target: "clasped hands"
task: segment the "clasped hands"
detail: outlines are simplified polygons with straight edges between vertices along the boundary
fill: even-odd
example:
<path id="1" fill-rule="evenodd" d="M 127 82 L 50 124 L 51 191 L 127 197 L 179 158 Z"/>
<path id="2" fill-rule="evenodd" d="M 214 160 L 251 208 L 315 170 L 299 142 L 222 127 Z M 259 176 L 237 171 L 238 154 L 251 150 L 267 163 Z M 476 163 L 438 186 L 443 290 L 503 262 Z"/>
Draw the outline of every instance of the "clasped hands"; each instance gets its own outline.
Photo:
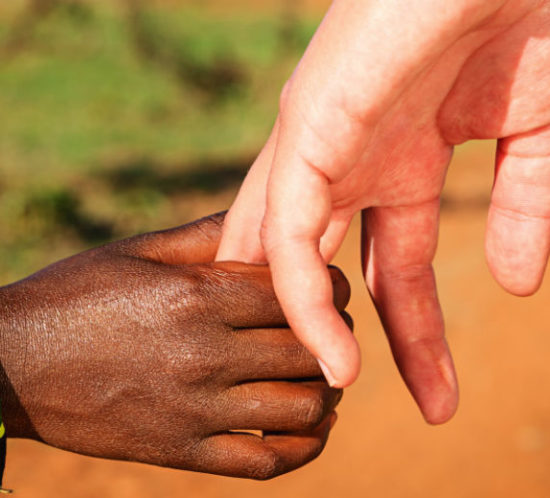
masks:
<path id="1" fill-rule="evenodd" d="M 384 326 L 398 367 L 428 422 L 445 422 L 455 412 L 458 398 L 455 372 L 446 342 L 432 265 L 437 243 L 439 199 L 454 146 L 471 139 L 499 139 L 496 168 L 487 232 L 486 253 L 491 272 L 507 290 L 527 296 L 539 287 L 550 250 L 550 4 L 549 0 L 384 0 L 336 0 L 281 95 L 280 113 L 270 138 L 250 171 L 228 216 L 216 259 L 270 264 L 275 292 L 290 326 L 313 356 L 296 342 L 277 303 L 266 268 L 233 263 L 212 263 L 219 243 L 219 219 L 180 229 L 142 236 L 76 256 L 2 290 L 3 356 L 7 397 L 5 413 L 8 431 L 78 452 L 238 476 L 265 478 L 293 469 L 318 455 L 326 439 L 341 392 L 320 380 L 321 369 L 333 387 L 347 386 L 359 375 L 359 349 L 342 313 L 350 290 L 340 274 L 326 268 L 342 241 L 353 215 L 361 210 L 363 225 L 362 256 L 366 282 Z M 264 437 L 232 432 L 241 429 L 264 430 Z"/>

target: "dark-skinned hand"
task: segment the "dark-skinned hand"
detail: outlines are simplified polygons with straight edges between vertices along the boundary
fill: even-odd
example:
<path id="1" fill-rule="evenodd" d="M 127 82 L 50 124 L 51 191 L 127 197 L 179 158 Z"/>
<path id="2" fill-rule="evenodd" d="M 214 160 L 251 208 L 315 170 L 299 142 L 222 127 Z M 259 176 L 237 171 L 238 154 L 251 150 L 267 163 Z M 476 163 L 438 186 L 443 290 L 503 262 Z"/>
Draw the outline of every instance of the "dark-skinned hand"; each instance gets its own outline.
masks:
<path id="1" fill-rule="evenodd" d="M 296 339 L 286 323 L 275 296 L 268 267 L 229 263 L 213 263 L 221 233 L 222 214 L 177 229 L 141 235 L 80 254 L 47 267 L 24 280 L 0 289 L 0 349 L 3 371 L 1 399 L 8 436 L 35 439 L 56 447 L 88 455 L 247 478 L 267 479 L 301 466 L 320 455 L 335 417 L 333 410 L 341 398 L 341 390 L 330 388 L 323 379 L 316 361 Z M 340 272 L 332 268 L 336 307 L 342 311 L 349 299 L 349 286 Z M 261 437 L 245 430 L 264 431 Z"/>

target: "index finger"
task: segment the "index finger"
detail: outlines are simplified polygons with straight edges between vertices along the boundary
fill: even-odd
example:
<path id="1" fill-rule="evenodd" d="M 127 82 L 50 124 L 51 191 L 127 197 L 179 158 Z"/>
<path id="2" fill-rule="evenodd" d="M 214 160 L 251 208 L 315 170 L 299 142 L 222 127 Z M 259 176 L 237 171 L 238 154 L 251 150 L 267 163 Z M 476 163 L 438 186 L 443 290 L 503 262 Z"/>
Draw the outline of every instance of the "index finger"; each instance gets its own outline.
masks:
<path id="1" fill-rule="evenodd" d="M 335 307 L 332 282 L 324 259 L 320 251 L 320 239 L 328 228 L 331 215 L 330 194 L 327 179 L 304 168 L 296 171 L 290 184 L 281 180 L 274 170 L 262 236 L 262 240 L 271 269 L 274 287 L 289 324 L 299 339 L 318 360 L 330 384 L 335 387 L 345 387 L 356 379 L 360 366 L 360 357 L 358 344 Z M 334 245 L 339 246 L 342 240 L 338 240 Z M 292 204 L 293 210 L 286 209 Z"/>
<path id="2" fill-rule="evenodd" d="M 234 328 L 287 327 L 287 321 L 277 298 L 272 281 L 272 274 L 268 265 L 252 265 L 234 262 L 220 262 L 204 267 L 203 271 L 208 273 L 209 292 L 212 296 L 216 311 L 225 323 Z M 324 265 L 324 270 L 327 275 L 331 304 L 337 314 L 345 309 L 349 301 L 350 295 L 350 286 L 342 272 L 336 267 L 328 268 Z"/>

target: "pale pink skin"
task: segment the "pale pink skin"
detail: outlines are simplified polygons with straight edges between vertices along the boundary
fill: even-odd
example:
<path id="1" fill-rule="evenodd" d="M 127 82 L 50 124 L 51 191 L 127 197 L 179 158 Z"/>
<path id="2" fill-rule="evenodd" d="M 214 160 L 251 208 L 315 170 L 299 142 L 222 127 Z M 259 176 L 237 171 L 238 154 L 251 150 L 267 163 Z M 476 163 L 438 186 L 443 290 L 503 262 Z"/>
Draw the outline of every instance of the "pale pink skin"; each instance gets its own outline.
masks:
<path id="1" fill-rule="evenodd" d="M 363 210 L 363 257 L 366 282 L 387 333 L 397 365 L 428 422 L 441 424 L 455 413 L 458 397 L 456 377 L 445 336 L 432 265 L 438 234 L 439 200 L 454 145 L 473 139 L 499 138 L 496 173 L 486 236 L 486 254 L 491 271 L 502 287 L 517 295 L 534 293 L 541 283 L 550 247 L 550 0 L 335 0 L 301 61 L 282 93 L 280 112 L 271 136 L 251 169 L 226 220 L 218 260 L 269 261 L 276 291 L 289 322 L 302 342 L 324 363 L 327 376 L 337 387 L 352 384 L 360 370 L 360 357 L 357 343 L 332 305 L 331 287 L 326 265 L 338 250 L 354 213 Z"/>

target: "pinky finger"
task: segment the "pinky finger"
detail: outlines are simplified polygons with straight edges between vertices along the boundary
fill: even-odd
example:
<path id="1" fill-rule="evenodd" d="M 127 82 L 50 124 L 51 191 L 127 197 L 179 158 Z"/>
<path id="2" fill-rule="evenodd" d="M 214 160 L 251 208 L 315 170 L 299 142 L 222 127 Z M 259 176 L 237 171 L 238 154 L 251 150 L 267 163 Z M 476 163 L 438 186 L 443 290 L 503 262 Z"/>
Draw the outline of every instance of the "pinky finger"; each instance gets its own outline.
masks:
<path id="1" fill-rule="evenodd" d="M 267 433 L 262 437 L 253 434 L 233 432 L 212 435 L 201 444 L 201 457 L 198 464 L 193 470 L 232 477 L 248 478 L 258 480 L 267 480 L 296 469 L 315 459 L 322 451 L 326 443 L 331 428 L 336 417 L 334 413 L 326 418 L 318 427 L 311 431 L 295 433 Z"/>

